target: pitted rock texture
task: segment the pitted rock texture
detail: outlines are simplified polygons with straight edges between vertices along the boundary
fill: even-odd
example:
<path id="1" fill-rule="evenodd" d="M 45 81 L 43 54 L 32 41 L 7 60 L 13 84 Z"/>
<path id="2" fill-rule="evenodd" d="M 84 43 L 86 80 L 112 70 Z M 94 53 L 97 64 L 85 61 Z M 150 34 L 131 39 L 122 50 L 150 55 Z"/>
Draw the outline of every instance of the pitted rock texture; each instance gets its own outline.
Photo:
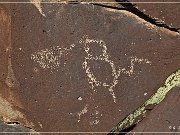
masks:
<path id="1" fill-rule="evenodd" d="M 179 111 L 180 113 L 179 106 L 180 102 L 179 98 L 180 94 L 180 87 L 175 87 L 169 92 L 166 98 L 159 106 L 155 107 L 149 115 L 140 123 L 130 132 L 134 132 L 169 132 L 168 134 L 170 135 L 177 134 L 177 132 L 180 132 L 180 122 Z M 133 133 L 136 135 L 140 134 L 140 133 Z M 146 133 L 142 133 L 141 134 L 145 134 Z M 130 133 L 128 134 L 133 134 L 131 133 Z M 159 133 L 158 133 L 156 134 L 161 134 Z"/>
<path id="2" fill-rule="evenodd" d="M 157 20 L 157 23 L 163 23 L 171 27 L 178 29 L 180 29 L 180 11 L 179 13 L 180 5 L 179 0 L 163 1 L 165 0 L 150 0 L 152 1 L 146 0 L 129 0 L 130 3 L 131 1 L 134 5 L 136 7 L 141 11 L 148 15 L 152 18 Z M 136 3 L 138 2 L 145 2 L 143 3 Z M 155 3 L 150 3 L 151 2 L 157 2 Z M 147 1 L 148 3 L 146 3 Z"/>
<path id="3" fill-rule="evenodd" d="M 160 28 L 145 21 L 130 12 L 122 10 L 117 10 L 96 5 L 88 4 L 49 4 L 41 3 L 43 16 L 33 4 L 29 3 L 27 4 L 11 4 L 10 10 L 11 24 L 10 30 L 11 34 L 7 36 L 11 39 L 4 48 L 5 51 L 10 45 L 11 51 L 6 52 L 6 59 L 2 60 L 5 69 L 3 72 L 5 77 L 1 79 L 1 94 L 4 99 L 13 104 L 15 110 L 19 111 L 23 114 L 23 118 L 17 118 L 18 121 L 32 128 L 38 132 L 108 132 L 120 121 L 126 116 L 145 102 L 158 88 L 162 86 L 169 75 L 180 67 L 180 48 L 179 44 L 180 38 L 179 34 L 164 28 Z M 11 83 L 7 83 L 9 79 Z M 7 40 L 1 39 L 5 42 Z"/>

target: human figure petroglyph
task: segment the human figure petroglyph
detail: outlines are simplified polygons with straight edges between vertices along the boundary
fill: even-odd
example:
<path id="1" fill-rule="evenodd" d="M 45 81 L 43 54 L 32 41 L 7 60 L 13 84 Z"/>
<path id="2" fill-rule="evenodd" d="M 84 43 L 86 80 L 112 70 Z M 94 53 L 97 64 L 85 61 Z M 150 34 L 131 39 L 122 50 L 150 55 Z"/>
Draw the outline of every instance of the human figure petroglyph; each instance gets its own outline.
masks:
<path id="1" fill-rule="evenodd" d="M 53 70 L 59 68 L 59 67 L 62 63 L 61 62 L 62 59 L 67 57 L 69 53 L 71 53 L 72 52 L 74 47 L 83 47 L 84 53 L 85 51 L 84 62 L 82 63 L 82 67 L 85 71 L 90 87 L 93 91 L 97 91 L 99 87 L 104 87 L 105 90 L 108 90 L 113 99 L 113 102 L 116 103 L 116 96 L 114 90 L 114 89 L 119 82 L 118 78 L 119 78 L 121 74 L 126 74 L 129 76 L 134 75 L 135 71 L 134 67 L 135 63 L 142 64 L 151 64 L 151 63 L 148 59 L 138 58 L 135 56 L 131 56 L 130 59 L 130 66 L 127 68 L 121 68 L 117 66 L 116 66 L 109 53 L 108 54 L 108 49 L 106 44 L 103 40 L 97 39 L 90 39 L 86 34 L 83 38 L 78 41 L 79 46 L 76 44 L 71 44 L 69 48 L 67 47 L 63 48 L 58 46 L 48 49 L 41 50 L 36 52 L 31 55 L 31 59 L 38 63 L 41 68 L 45 69 L 49 69 Z M 90 64 L 93 61 L 102 61 L 109 64 L 111 68 L 111 72 L 110 76 L 112 76 L 112 81 L 111 79 L 110 83 L 103 82 L 103 80 L 98 80 L 95 74 L 93 73 L 92 68 Z M 91 44 L 91 43 L 95 44 L 100 50 L 100 54 L 93 54 L 93 50 Z"/>

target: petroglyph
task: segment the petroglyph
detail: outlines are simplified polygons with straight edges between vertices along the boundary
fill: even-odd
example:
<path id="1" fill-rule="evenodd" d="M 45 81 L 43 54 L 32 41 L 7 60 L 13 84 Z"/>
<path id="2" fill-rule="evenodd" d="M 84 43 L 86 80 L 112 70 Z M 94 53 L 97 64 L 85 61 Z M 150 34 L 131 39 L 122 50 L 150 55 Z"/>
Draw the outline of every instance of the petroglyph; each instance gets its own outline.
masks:
<path id="1" fill-rule="evenodd" d="M 88 112 L 87 108 L 88 110 L 88 105 L 86 105 L 81 111 L 77 113 L 77 114 L 79 118 L 78 117 L 78 122 L 80 122 L 81 116 L 82 115 Z"/>
<path id="2" fill-rule="evenodd" d="M 56 69 L 60 66 L 61 62 L 61 59 L 64 55 L 64 57 L 68 55 L 72 50 L 72 48 L 76 45 L 72 44 L 69 48 L 65 47 L 65 48 L 58 47 L 60 46 L 53 47 L 50 49 L 41 50 L 31 55 L 31 59 L 38 63 L 39 64 L 41 68 L 46 69 Z"/>
<path id="3" fill-rule="evenodd" d="M 91 126 L 95 126 L 100 123 L 100 120 L 102 116 L 102 114 L 100 114 L 100 112 L 96 110 L 93 110 L 92 114 L 91 112 L 91 117 L 93 117 L 93 121 L 92 119 L 89 123 Z M 96 106 L 95 108 L 97 108 Z"/>
<path id="4" fill-rule="evenodd" d="M 90 125 L 94 126 L 92 125 L 96 125 L 101 121 L 97 120 L 93 120 L 95 121 L 91 121 L 90 124 Z"/>
<path id="5" fill-rule="evenodd" d="M 84 36 L 79 42 L 81 44 L 83 44 L 84 48 L 85 53 L 86 51 L 87 56 L 85 57 L 85 61 L 83 63 L 83 69 L 85 69 L 86 74 L 88 78 L 89 83 L 91 86 L 91 90 L 92 88 L 95 92 L 96 91 L 95 86 L 102 86 L 106 88 L 108 88 L 108 90 L 112 96 L 113 98 L 113 100 L 116 104 L 116 97 L 113 89 L 118 83 L 118 77 L 120 76 L 120 72 L 116 70 L 116 67 L 114 63 L 110 58 L 109 54 L 107 52 L 107 48 L 106 43 L 102 40 L 89 39 L 88 36 Z M 107 84 L 97 80 L 95 76 L 91 70 L 90 66 L 89 65 L 89 61 L 93 61 L 94 60 L 98 60 L 108 62 L 112 69 L 112 74 L 113 80 L 111 84 Z M 101 49 L 102 47 L 102 55 L 101 53 L 98 57 L 97 55 L 95 56 L 89 52 L 90 48 L 90 43 L 97 43 L 97 46 L 98 44 Z"/>
<path id="6" fill-rule="evenodd" d="M 138 58 L 135 56 L 130 57 L 130 64 L 129 68 L 120 68 L 116 66 L 109 53 L 107 47 L 106 43 L 102 40 L 96 39 L 90 39 L 86 34 L 83 38 L 78 41 L 78 42 L 84 49 L 86 56 L 84 57 L 84 61 L 82 64 L 82 68 L 84 69 L 87 76 L 88 82 L 90 84 L 90 88 L 94 91 L 96 92 L 99 86 L 104 87 L 105 90 L 108 90 L 113 99 L 114 103 L 116 103 L 116 96 L 114 90 L 119 81 L 118 79 L 121 73 L 122 74 L 126 74 L 129 76 L 134 75 L 135 71 L 134 67 L 135 63 L 142 64 L 151 64 L 151 63 L 148 59 Z M 72 49 L 77 45 L 73 44 L 68 48 L 62 48 L 58 46 L 52 48 L 39 51 L 31 55 L 31 59 L 38 63 L 42 69 L 58 69 L 61 63 L 61 58 L 67 56 L 72 50 Z M 112 79 L 110 83 L 103 82 L 103 80 L 98 80 L 91 68 L 90 63 L 90 62 L 94 61 L 102 61 L 109 64 L 112 70 L 110 76 L 112 76 Z M 92 48 L 92 42 L 100 51 L 98 54 L 94 54 L 94 50 Z"/>
<path id="7" fill-rule="evenodd" d="M 152 63 L 146 59 L 140 59 L 136 57 L 131 57 L 131 61 L 130 70 L 124 69 L 126 68 L 121 69 L 115 65 L 113 60 L 112 60 L 110 55 L 108 54 L 107 49 L 106 43 L 102 40 L 89 39 L 88 36 L 84 36 L 79 42 L 81 44 L 83 44 L 84 48 L 84 52 L 85 50 L 87 57 L 86 55 L 85 60 L 83 63 L 83 69 L 85 69 L 86 75 L 87 75 L 89 84 L 91 85 L 91 89 L 95 91 L 96 91 L 95 87 L 103 86 L 103 87 L 109 91 L 113 98 L 113 100 L 116 104 L 116 96 L 114 91 L 113 88 L 115 88 L 119 81 L 118 80 L 119 77 L 121 73 L 124 73 L 129 75 L 129 76 L 133 74 L 134 72 L 134 64 L 137 63 L 141 64 L 142 63 Z M 106 62 L 111 66 L 112 72 L 111 76 L 113 77 L 112 83 L 108 84 L 104 82 L 97 80 L 96 76 L 93 73 L 89 64 L 90 60 L 91 61 L 95 60 L 94 61 L 98 60 Z M 90 53 L 90 49 L 91 49 L 90 43 L 96 43 L 102 50 L 101 49 L 101 54 L 97 55 Z"/>
<path id="8" fill-rule="evenodd" d="M 130 76 L 133 74 L 134 74 L 134 67 L 135 63 L 142 64 L 151 64 L 151 61 L 147 60 L 149 59 L 144 59 L 140 58 L 142 59 L 136 57 L 136 56 L 132 57 L 131 58 L 130 69 L 128 70 L 124 68 L 120 70 L 122 71 L 122 72 Z"/>

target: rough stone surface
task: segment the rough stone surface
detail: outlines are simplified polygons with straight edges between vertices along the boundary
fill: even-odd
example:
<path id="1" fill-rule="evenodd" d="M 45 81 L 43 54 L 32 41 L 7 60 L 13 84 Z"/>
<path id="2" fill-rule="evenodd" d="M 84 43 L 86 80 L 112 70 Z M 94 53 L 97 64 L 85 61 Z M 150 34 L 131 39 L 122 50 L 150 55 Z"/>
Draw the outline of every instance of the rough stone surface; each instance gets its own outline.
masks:
<path id="1" fill-rule="evenodd" d="M 7 69 L 8 71 L 8 65 L 11 63 L 8 63 L 8 58 L 10 55 L 11 46 L 10 48 L 11 42 L 11 17 L 9 9 L 10 9 L 10 5 L 8 4 L 0 4 L 0 116 L 3 116 L 3 118 L 0 118 L 0 132 L 2 135 L 6 135 L 11 133 L 13 135 L 19 135 L 19 131 L 20 133 L 26 135 L 31 134 L 28 132 L 34 132 L 34 131 L 28 128 L 26 128 L 18 122 L 17 123 L 18 119 L 22 119 L 20 120 L 23 124 L 25 122 L 24 117 L 21 112 L 16 110 L 15 108 L 18 104 L 16 98 L 19 96 L 15 95 L 12 95 L 10 88 L 9 89 L 6 85 L 6 82 L 10 86 L 12 79 L 15 76 L 10 76 L 13 74 L 11 74 L 8 79 Z M 27 133 L 23 133 L 21 132 L 25 132 Z"/>
<path id="2" fill-rule="evenodd" d="M 27 132 L 32 132 L 32 131 L 19 125 L 20 124 L 8 124 L 4 123 L 2 119 L 0 119 L 0 129 L 1 135 L 9 135 L 7 134 L 16 135 L 38 135 L 36 134 L 29 133 Z"/>
<path id="3" fill-rule="evenodd" d="M 99 132 L 108 132 L 120 121 L 126 116 L 146 101 L 158 88 L 162 86 L 169 75 L 180 67 L 180 48 L 179 44 L 180 38 L 179 34 L 166 29 L 157 27 L 126 11 L 116 10 L 95 5 L 89 4 L 41 4 L 43 14 L 32 4 L 11 4 L 11 27 L 6 22 L 2 25 L 9 27 L 9 31 L 5 29 L 1 34 L 1 38 L 2 56 L 0 62 L 3 62 L 0 70 L 2 74 L 1 85 L 1 97 L 13 106 L 13 110 L 20 115 L 7 115 L 8 119 L 12 120 L 16 120 L 37 131 L 55 132 L 59 131 L 64 132 Z M 18 112 L 23 113 L 22 117 Z"/>
<path id="4" fill-rule="evenodd" d="M 150 0 L 153 2 L 162 2 L 160 3 L 135 3 L 138 2 L 142 2 L 142 0 L 128 0 L 131 2 L 136 2 L 134 3 L 136 7 L 143 12 L 148 15 L 152 18 L 156 19 L 163 22 L 169 26 L 172 27 L 179 29 L 180 29 L 180 13 L 179 11 L 180 7 L 180 3 L 172 3 L 175 2 L 180 2 L 179 0 L 166 1 L 162 0 Z M 148 0 L 143 0 L 143 2 L 151 2 Z M 173 2 L 171 3 L 165 3 L 166 2 Z M 163 1 L 164 3 L 162 3 Z"/>
<path id="5" fill-rule="evenodd" d="M 180 118 L 179 114 L 180 110 L 179 108 L 180 104 L 179 95 L 180 97 L 180 87 L 175 87 L 177 88 L 173 88 L 168 94 L 166 98 L 161 104 L 154 108 L 148 116 L 134 128 L 131 132 L 166 132 L 171 132 L 168 134 L 174 135 L 172 134 L 177 134 L 177 132 L 180 132 Z M 135 133 L 135 135 L 141 134 L 140 133 Z M 131 134 L 133 133 L 128 133 Z M 144 133 L 141 133 L 142 134 Z"/>

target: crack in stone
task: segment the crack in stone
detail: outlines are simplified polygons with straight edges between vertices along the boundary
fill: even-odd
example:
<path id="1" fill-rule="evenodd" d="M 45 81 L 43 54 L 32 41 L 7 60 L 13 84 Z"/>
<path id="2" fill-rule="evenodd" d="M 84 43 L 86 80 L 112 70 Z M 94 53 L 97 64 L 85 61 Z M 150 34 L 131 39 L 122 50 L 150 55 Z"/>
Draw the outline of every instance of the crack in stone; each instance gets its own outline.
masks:
<path id="1" fill-rule="evenodd" d="M 129 127 L 135 124 L 136 123 L 140 122 L 145 116 L 147 112 L 147 108 L 145 108 L 149 105 L 154 105 L 154 106 L 158 104 L 163 101 L 166 95 L 173 87 L 180 86 L 180 84 L 178 83 L 176 84 L 175 82 L 180 82 L 179 78 L 180 71 L 178 70 L 177 72 L 169 76 L 166 81 L 164 86 L 160 87 L 155 94 L 140 107 L 132 113 L 125 118 L 117 127 L 112 130 L 112 132 L 120 131 Z M 174 32 L 178 32 L 178 29 L 174 28 L 172 28 L 166 25 L 166 24 L 159 23 L 158 24 L 156 20 L 151 18 L 147 15 L 145 14 L 141 11 L 134 7 L 131 3 L 126 3 L 131 5 L 127 6 L 127 5 L 121 3 L 122 6 L 123 4 L 125 8 L 124 9 L 112 7 L 110 6 L 105 6 L 100 4 L 96 4 L 90 3 L 94 5 L 99 5 L 106 8 L 109 8 L 121 10 L 125 10 L 130 12 L 133 14 L 134 14 L 148 22 L 155 25 L 159 27 L 163 27 L 169 30 Z M 41 14 L 43 13 L 41 12 L 43 11 L 39 10 Z M 139 117 L 142 116 L 142 117 L 140 120 Z M 176 78 L 176 80 L 173 79 Z"/>
<path id="2" fill-rule="evenodd" d="M 24 134 L 37 135 L 41 135 L 39 134 L 41 133 L 37 132 L 31 128 L 29 127 L 24 126 L 20 123 L 16 121 L 8 121 L 10 122 L 3 121 L 3 118 L 0 118 L 1 132 L 3 132 L 5 134 L 17 134 L 15 133 L 19 134 L 23 133 Z"/>
<path id="3" fill-rule="evenodd" d="M 180 33 L 179 30 L 179 28 L 176 28 L 168 26 L 165 22 L 152 18 L 151 16 L 146 14 L 138 9 L 130 2 L 126 0 L 116 0 L 117 4 L 122 5 L 121 9 L 120 7 L 118 7 L 112 6 L 99 3 L 89 3 L 97 6 L 105 7 L 103 8 L 105 8 L 117 10 L 122 11 L 127 11 L 133 14 L 146 21 L 158 27 L 166 28 L 167 29 L 173 32 Z"/>
<path id="4" fill-rule="evenodd" d="M 146 14 L 142 11 L 141 11 L 137 8 L 130 2 L 127 0 L 116 0 L 116 2 L 123 6 L 125 9 L 126 10 L 134 14 L 150 23 L 155 25 L 159 27 L 163 27 L 170 30 L 171 31 L 179 33 L 179 29 L 177 28 L 172 27 L 168 26 L 165 22 L 152 18 L 151 16 Z"/>
<path id="5" fill-rule="evenodd" d="M 164 100 L 166 96 L 171 89 L 175 87 L 179 87 L 180 85 L 180 70 L 179 68 L 176 72 L 171 74 L 166 80 L 163 86 L 158 89 L 156 93 L 151 96 L 147 101 L 133 112 L 126 117 L 119 123 L 114 127 L 108 135 L 114 135 L 118 133 L 118 132 L 121 133 L 121 131 L 139 123 L 139 122 L 143 120 L 144 116 L 145 118 L 147 114 L 147 112 L 151 111 L 148 108 L 148 106 L 152 106 L 152 108 L 153 108 Z"/>
<path id="6" fill-rule="evenodd" d="M 151 16 L 146 14 L 142 11 L 135 7 L 132 3 L 127 0 L 114 0 L 117 2 L 114 4 L 110 3 L 109 5 L 107 1 L 107 3 L 102 1 L 103 2 L 99 1 L 91 0 L 86 1 L 74 0 L 56 0 L 48 1 L 49 0 L 45 1 L 51 3 L 56 2 L 60 2 L 64 4 L 90 4 L 107 8 L 118 10 L 123 10 L 128 11 L 142 19 L 156 26 L 160 27 L 165 28 L 173 32 L 179 33 L 179 28 L 176 28 L 168 26 L 165 22 L 161 21 L 151 17 Z M 43 16 L 46 17 L 46 16 L 42 9 L 41 2 L 43 1 L 39 0 L 31 0 L 31 1 Z M 121 5 L 120 7 L 117 5 Z"/>

